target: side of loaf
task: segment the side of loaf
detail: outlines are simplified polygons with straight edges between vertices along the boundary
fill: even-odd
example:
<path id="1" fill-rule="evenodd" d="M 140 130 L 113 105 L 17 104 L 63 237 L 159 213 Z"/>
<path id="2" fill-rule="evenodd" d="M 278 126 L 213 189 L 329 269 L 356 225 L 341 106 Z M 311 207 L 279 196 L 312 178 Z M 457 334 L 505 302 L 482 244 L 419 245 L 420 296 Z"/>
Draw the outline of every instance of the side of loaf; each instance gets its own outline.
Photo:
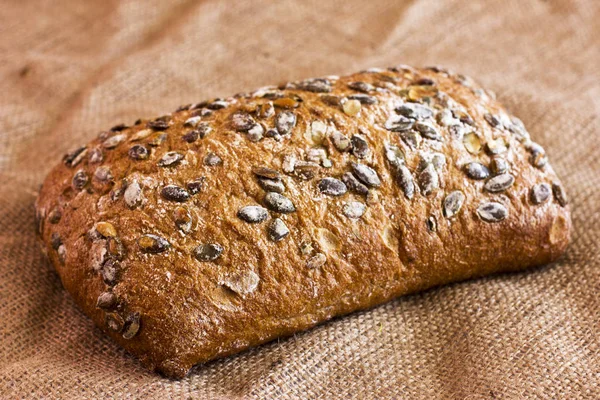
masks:
<path id="1" fill-rule="evenodd" d="M 89 317 L 118 343 L 141 360 L 143 365 L 171 377 L 183 377 L 194 365 L 312 327 L 335 316 L 378 305 L 395 297 L 439 285 L 502 271 L 513 271 L 551 262 L 563 253 L 569 241 L 571 222 L 566 195 L 541 146 L 532 141 L 521 121 L 507 112 L 490 93 L 466 77 L 437 67 L 420 69 L 402 66 L 385 69 L 372 69 L 348 76 L 311 79 L 190 105 L 159 118 L 116 126 L 66 155 L 45 180 L 36 204 L 39 234 L 50 259 L 69 293 Z"/>

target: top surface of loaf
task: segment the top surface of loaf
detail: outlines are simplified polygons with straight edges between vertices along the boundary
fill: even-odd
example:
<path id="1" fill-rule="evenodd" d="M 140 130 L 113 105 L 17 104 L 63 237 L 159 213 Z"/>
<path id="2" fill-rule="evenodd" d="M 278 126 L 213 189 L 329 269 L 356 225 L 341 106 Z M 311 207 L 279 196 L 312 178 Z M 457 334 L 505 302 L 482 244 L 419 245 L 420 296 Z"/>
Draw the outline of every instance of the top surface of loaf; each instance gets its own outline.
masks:
<path id="1" fill-rule="evenodd" d="M 87 313 L 145 362 L 166 370 L 179 368 L 174 359 L 188 367 L 200 358 L 194 351 L 220 355 L 273 336 L 273 331 L 297 324 L 307 326 L 337 312 L 335 302 L 352 304 L 360 296 L 386 297 L 388 288 L 406 285 L 421 273 L 419 288 L 442 281 L 449 270 L 437 266 L 442 254 L 450 265 L 475 261 L 441 252 L 448 246 L 490 247 L 495 252 L 503 248 L 495 242 L 503 232 L 530 232 L 552 214 L 554 228 L 538 240 L 540 247 L 566 241 L 569 222 L 565 209 L 566 198 L 542 147 L 532 141 L 520 120 L 508 114 L 495 100 L 493 94 L 479 87 L 471 79 L 436 68 L 422 69 L 403 67 L 370 70 L 349 76 L 312 79 L 182 107 L 171 114 L 152 120 L 139 120 L 132 126 L 121 125 L 99 134 L 96 140 L 67 154 L 45 181 L 37 206 L 42 237 L 49 246 L 49 255 L 65 284 Z M 230 334 L 234 330 L 249 331 L 243 338 Z M 368 284 L 360 283 L 360 276 L 368 276 Z"/>

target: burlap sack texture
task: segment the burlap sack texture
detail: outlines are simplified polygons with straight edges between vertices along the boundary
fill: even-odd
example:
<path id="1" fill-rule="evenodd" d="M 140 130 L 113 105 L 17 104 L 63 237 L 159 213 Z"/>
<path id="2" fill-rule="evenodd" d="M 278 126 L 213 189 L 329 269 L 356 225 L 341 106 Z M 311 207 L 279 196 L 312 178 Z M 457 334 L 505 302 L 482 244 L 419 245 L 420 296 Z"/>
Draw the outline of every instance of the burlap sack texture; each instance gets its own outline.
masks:
<path id="1" fill-rule="evenodd" d="M 294 399 L 298 398 L 425 399 L 600 399 L 600 197 L 599 125 L 600 99 L 600 1 L 376 1 L 228 2 L 206 1 L 3 1 L 0 10 L 0 311 L 0 398 L 129 398 Z M 183 381 L 171 381 L 148 372 L 107 338 L 78 310 L 39 251 L 34 237 L 33 204 L 41 179 L 65 151 L 120 121 L 130 122 L 140 116 L 156 116 L 187 103 L 293 79 L 350 72 L 373 66 L 386 66 L 401 63 L 420 65 L 440 64 L 473 76 L 495 92 L 526 123 L 535 140 L 545 146 L 570 195 L 575 228 L 571 247 L 562 261 L 527 273 L 497 276 L 440 288 L 325 324 L 311 331 L 197 368 Z"/>

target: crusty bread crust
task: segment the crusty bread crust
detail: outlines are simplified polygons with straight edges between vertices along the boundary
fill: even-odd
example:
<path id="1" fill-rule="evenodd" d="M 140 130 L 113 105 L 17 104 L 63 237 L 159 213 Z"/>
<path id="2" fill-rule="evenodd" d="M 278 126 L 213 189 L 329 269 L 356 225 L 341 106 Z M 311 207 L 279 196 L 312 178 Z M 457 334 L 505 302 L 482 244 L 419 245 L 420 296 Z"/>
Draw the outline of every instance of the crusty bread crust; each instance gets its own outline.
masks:
<path id="1" fill-rule="evenodd" d="M 566 197 L 542 147 L 532 142 L 522 123 L 496 102 L 493 95 L 466 77 L 438 68 L 417 69 L 403 66 L 365 71 L 347 76 L 308 80 L 182 107 L 172 114 L 150 121 L 138 120 L 132 127 L 117 126 L 70 154 L 47 176 L 36 205 L 40 237 L 63 283 L 87 315 L 146 366 L 172 377 L 183 377 L 193 365 L 230 354 L 308 328 L 333 317 L 378 305 L 395 297 L 439 285 L 501 271 L 512 271 L 551 262 L 561 255 L 568 244 L 571 222 Z"/>

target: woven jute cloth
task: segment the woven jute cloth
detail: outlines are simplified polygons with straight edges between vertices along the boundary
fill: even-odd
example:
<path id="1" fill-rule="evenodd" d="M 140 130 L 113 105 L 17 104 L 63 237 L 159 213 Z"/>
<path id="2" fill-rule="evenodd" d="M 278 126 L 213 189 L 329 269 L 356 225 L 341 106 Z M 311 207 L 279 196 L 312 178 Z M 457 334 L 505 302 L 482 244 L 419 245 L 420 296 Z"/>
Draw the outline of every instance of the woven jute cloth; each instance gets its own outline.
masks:
<path id="1" fill-rule="evenodd" d="M 254 1 L 250 2 L 78 0 L 46 1 L 13 0 L 1 2 L 0 21 L 0 398 L 79 398 L 334 399 L 600 399 L 600 2 L 546 0 L 484 1 Z M 496 92 L 499 99 L 526 124 L 534 140 L 544 145 L 570 196 L 574 222 L 573 242 L 560 262 L 523 273 L 500 275 L 438 288 L 326 323 L 312 330 L 224 359 L 198 366 L 184 380 L 173 381 L 142 369 L 137 361 L 104 336 L 77 307 L 40 251 L 35 236 L 33 203 L 44 176 L 66 151 L 94 137 L 100 130 L 141 117 L 161 116 L 179 105 L 307 77 L 349 73 L 375 66 L 384 67 L 401 63 L 419 66 L 438 64 L 469 75 Z"/>

